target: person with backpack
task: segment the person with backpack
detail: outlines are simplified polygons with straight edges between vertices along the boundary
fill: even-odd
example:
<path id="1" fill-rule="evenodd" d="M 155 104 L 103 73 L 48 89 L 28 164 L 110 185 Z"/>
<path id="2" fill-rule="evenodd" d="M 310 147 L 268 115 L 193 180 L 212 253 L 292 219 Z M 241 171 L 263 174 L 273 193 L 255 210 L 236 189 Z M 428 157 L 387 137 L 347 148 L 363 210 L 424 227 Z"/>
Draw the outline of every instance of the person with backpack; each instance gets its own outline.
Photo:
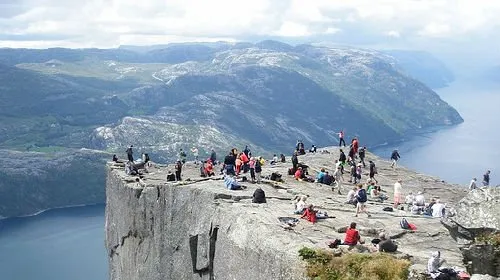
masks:
<path id="1" fill-rule="evenodd" d="M 259 183 L 261 182 L 261 177 L 262 167 L 261 162 L 258 158 L 256 161 L 255 159 L 255 172 L 256 182 Z"/>
<path id="2" fill-rule="evenodd" d="M 364 189 L 362 184 L 360 184 L 359 183 L 358 188 L 356 195 L 357 203 L 356 208 L 356 212 L 355 217 L 358 217 L 358 214 L 362 212 L 366 213 L 368 217 L 370 217 L 372 216 L 368 213 L 366 208 L 367 196 L 366 190 Z"/>
<path id="3" fill-rule="evenodd" d="M 215 150 L 212 148 L 211 151 L 210 159 L 213 164 L 217 164 L 216 161 L 217 158 Z"/>
<path id="4" fill-rule="evenodd" d="M 126 149 L 127 157 L 128 157 L 128 161 L 134 162 L 132 161 L 134 161 L 133 156 L 133 145 L 130 145 L 129 148 Z"/>
<path id="5" fill-rule="evenodd" d="M 295 172 L 296 171 L 298 167 L 298 162 L 299 164 L 298 159 L 297 152 L 296 150 L 293 154 L 291 159 L 293 167 L 293 172 Z"/>
<path id="6" fill-rule="evenodd" d="M 394 149 L 392 153 L 390 158 L 392 162 L 391 163 L 391 168 L 392 168 L 396 167 L 397 163 L 397 162 L 400 158 L 400 156 L 397 149 Z"/>
<path id="7" fill-rule="evenodd" d="M 344 172 L 344 166 L 346 162 L 347 158 L 345 154 L 341 148 L 340 150 L 339 161 L 340 163 L 342 175 Z"/>

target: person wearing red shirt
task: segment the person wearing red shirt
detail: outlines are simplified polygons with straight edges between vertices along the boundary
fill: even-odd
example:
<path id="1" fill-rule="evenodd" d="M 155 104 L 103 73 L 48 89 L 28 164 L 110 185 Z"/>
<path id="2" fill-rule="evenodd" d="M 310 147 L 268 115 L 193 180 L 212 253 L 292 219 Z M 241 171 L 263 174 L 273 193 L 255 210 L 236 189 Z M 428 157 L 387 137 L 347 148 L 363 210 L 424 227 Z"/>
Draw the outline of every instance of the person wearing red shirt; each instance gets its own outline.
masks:
<path id="1" fill-rule="evenodd" d="M 347 245 L 353 246 L 358 244 L 358 241 L 360 244 L 365 243 L 361 241 L 361 239 L 358 230 L 356 230 L 356 223 L 354 222 L 352 222 L 346 232 L 344 240 L 342 244 Z"/>
<path id="2" fill-rule="evenodd" d="M 313 223 L 315 223 L 317 220 L 316 212 L 313 208 L 313 206 L 311 203 L 305 210 L 301 218 L 305 218 L 309 221 Z"/>
<path id="3" fill-rule="evenodd" d="M 302 167 L 299 167 L 295 173 L 294 176 L 295 179 L 301 181 L 303 177 L 303 174 Z"/>
<path id="4" fill-rule="evenodd" d="M 354 138 L 352 142 L 352 147 L 354 152 L 354 156 L 355 158 L 358 153 L 359 146 L 359 142 L 357 138 Z"/>

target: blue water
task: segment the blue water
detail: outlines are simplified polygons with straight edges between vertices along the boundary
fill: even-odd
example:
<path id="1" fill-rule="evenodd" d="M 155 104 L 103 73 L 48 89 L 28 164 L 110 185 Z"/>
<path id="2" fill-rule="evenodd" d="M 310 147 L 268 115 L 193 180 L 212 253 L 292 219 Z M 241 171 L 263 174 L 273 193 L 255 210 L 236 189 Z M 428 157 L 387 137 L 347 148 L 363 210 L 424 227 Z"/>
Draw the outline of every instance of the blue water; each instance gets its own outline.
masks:
<path id="1" fill-rule="evenodd" d="M 421 172 L 437 176 L 446 181 L 459 184 L 467 185 L 474 176 L 480 183 L 486 170 L 491 170 L 490 179 L 490 185 L 500 184 L 500 169 L 498 165 L 500 157 L 500 149 L 498 145 L 500 137 L 499 122 L 500 124 L 500 113 L 497 109 L 500 105 L 500 87 L 496 86 L 481 86 L 459 83 L 454 83 L 450 87 L 437 91 L 441 98 L 457 109 L 465 120 L 462 124 L 417 136 L 412 137 L 399 144 L 385 146 L 374 150 L 376 154 L 382 157 L 389 158 L 393 149 L 397 148 L 401 156 L 400 164 Z"/>
<path id="2" fill-rule="evenodd" d="M 0 221 L 0 280 L 107 280 L 107 258 L 104 246 L 104 205 L 90 206 L 52 210 L 32 217 L 7 219 Z M 386 146 L 374 150 L 378 155 L 388 158 L 392 149 L 398 148 L 402 157 L 401 164 L 422 172 L 438 176 L 447 181 L 466 185 L 474 175 L 480 181 L 485 170 L 492 169 L 492 184 L 500 184 L 500 170 L 497 163 L 500 156 L 500 150 L 496 145 L 500 136 L 500 132 L 497 128 L 500 121 L 500 115 L 495 108 L 500 105 L 500 88 L 479 88 L 457 83 L 450 87 L 440 91 L 441 97 L 455 107 L 466 120 L 463 124 L 410 138 L 399 144 Z"/>
<path id="3" fill-rule="evenodd" d="M 6 280 L 107 280 L 108 263 L 104 243 L 104 205 L 89 206 L 50 210 L 38 215 L 29 217 L 5 219 L 0 221 L 0 279 Z"/>

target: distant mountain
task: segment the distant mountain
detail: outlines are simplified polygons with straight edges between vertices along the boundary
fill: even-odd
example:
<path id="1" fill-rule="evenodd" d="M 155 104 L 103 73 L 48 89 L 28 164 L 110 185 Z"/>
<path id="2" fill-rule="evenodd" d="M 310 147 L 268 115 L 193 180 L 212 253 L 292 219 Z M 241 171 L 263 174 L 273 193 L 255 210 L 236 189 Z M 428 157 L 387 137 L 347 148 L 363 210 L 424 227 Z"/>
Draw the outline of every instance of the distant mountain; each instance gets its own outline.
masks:
<path id="1" fill-rule="evenodd" d="M 435 89 L 445 87 L 455 80 L 455 77 L 452 71 L 441 61 L 429 53 L 422 51 L 396 50 L 383 51 L 389 55 L 395 58 L 398 66 L 408 73 L 409 75 L 422 82 L 428 86 Z"/>
<path id="2" fill-rule="evenodd" d="M 451 125 L 463 121 L 459 114 L 423 83 L 413 78 L 394 54 L 362 49 L 317 47 L 308 45 L 291 46 L 277 41 L 264 41 L 257 44 L 241 43 L 177 44 L 148 49 L 121 48 L 117 49 L 56 49 L 40 50 L 18 49 L 0 49 L 0 148 L 21 151 L 28 162 L 33 152 L 51 157 L 57 152 L 59 157 L 74 158 L 74 150 L 82 147 L 124 155 L 124 147 L 130 144 L 136 145 L 136 153 L 149 152 L 155 161 L 173 161 L 180 148 L 198 147 L 204 157 L 210 148 L 215 148 L 220 155 L 232 147 L 250 146 L 255 154 L 290 153 L 297 139 L 302 139 L 309 145 L 327 146 L 337 141 L 336 132 L 344 129 L 348 139 L 357 135 L 366 146 L 399 139 L 403 135 L 434 126 Z M 86 177 L 70 176 L 66 182 L 68 187 L 73 183 L 70 178 L 84 182 Z M 104 154 L 97 152 L 93 162 L 102 162 Z M 45 201 L 49 201 L 54 193 L 48 191 Z M 102 174 L 93 167 L 91 174 Z M 0 187 L 8 189 L 15 185 L 5 185 Z M 40 208 L 49 206 L 40 202 Z"/>

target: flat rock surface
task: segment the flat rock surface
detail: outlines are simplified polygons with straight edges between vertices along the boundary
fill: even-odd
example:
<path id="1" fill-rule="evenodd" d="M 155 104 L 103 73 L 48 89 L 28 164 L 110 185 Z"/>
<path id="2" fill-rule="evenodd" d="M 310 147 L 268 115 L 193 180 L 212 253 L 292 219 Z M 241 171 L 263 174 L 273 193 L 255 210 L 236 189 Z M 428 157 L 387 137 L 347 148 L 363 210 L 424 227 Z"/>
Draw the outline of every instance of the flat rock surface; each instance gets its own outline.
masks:
<path id="1" fill-rule="evenodd" d="M 437 178 L 414 172 L 401 166 L 392 169 L 389 162 L 381 160 L 372 154 L 367 153 L 366 164 L 371 158 L 376 163 L 378 171 L 376 178 L 384 191 L 390 198 L 386 203 L 371 201 L 367 203 L 371 218 L 363 214 L 355 218 L 355 207 L 344 203 L 347 191 L 355 185 L 348 183 L 349 173 L 345 171 L 344 178 L 343 194 L 339 195 L 328 186 L 322 184 L 297 181 L 287 174 L 287 169 L 291 166 L 290 157 L 287 157 L 287 162 L 274 165 L 266 163 L 263 167 L 262 175 L 267 176 L 276 171 L 283 175 L 284 182 L 280 183 L 269 182 L 260 184 L 242 183 L 248 188 L 244 190 L 232 191 L 225 188 L 220 175 L 207 179 L 199 177 L 199 165 L 189 162 L 184 165 L 182 177 L 184 182 L 166 182 L 167 171 L 174 171 L 173 166 L 153 165 L 143 179 L 147 186 L 155 186 L 162 185 L 166 188 L 174 185 L 214 192 L 214 202 L 223 210 L 240 213 L 233 223 L 251 227 L 252 231 L 260 232 L 262 238 L 254 244 L 240 244 L 247 248 L 264 246 L 293 255 L 298 255 L 298 250 L 303 246 L 327 248 L 327 241 L 337 238 L 343 239 L 343 234 L 337 231 L 355 221 L 367 246 L 371 246 L 370 240 L 376 237 L 380 231 L 387 231 L 399 246 L 399 251 L 412 256 L 415 269 L 425 269 L 426 262 L 432 251 L 440 250 L 450 266 L 461 266 L 461 255 L 455 242 L 449 235 L 448 231 L 441 225 L 439 218 L 430 218 L 400 210 L 385 212 L 383 208 L 392 205 L 393 185 L 397 179 L 402 179 L 404 196 L 409 192 L 423 191 L 427 199 L 433 197 L 438 198 L 450 208 L 467 194 L 467 189 L 448 184 Z M 301 217 L 293 214 L 294 207 L 292 200 L 297 195 L 309 195 L 308 202 L 315 205 L 316 209 L 327 212 L 330 218 L 318 220 L 316 225 L 302 219 L 293 229 L 284 229 L 282 224 L 278 221 L 278 217 Z M 332 174 L 335 160 L 339 154 L 338 146 L 318 150 L 326 150 L 330 153 L 305 154 L 299 157 L 299 162 L 309 165 L 309 175 L 316 177 L 316 171 L 325 168 Z M 261 187 L 266 192 L 267 204 L 255 204 L 251 202 L 252 194 L 257 187 Z M 142 189 L 132 176 L 125 175 L 122 168 L 116 167 L 114 174 L 123 177 L 129 187 Z M 416 231 L 402 230 L 399 223 L 403 216 L 418 227 Z M 363 172 L 362 183 L 368 178 L 368 167 Z M 235 241 L 247 239 L 235 237 Z M 220 164 L 215 170 L 220 169 Z"/>

